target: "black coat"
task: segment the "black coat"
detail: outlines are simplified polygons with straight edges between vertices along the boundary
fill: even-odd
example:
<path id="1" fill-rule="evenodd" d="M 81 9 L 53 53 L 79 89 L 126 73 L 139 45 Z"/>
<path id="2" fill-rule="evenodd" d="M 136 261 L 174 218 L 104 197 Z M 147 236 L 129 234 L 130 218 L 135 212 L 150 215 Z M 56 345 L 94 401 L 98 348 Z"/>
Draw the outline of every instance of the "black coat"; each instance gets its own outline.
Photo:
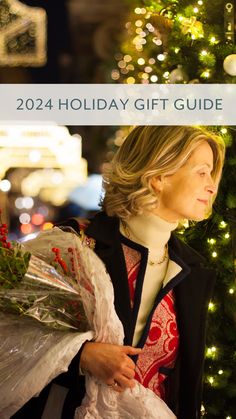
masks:
<path id="1" fill-rule="evenodd" d="M 174 288 L 176 302 L 177 320 L 180 336 L 180 346 L 178 359 L 175 367 L 170 374 L 169 381 L 170 407 L 179 419 L 199 419 L 201 402 L 203 365 L 204 360 L 206 325 L 206 319 L 209 301 L 211 297 L 215 279 L 215 273 L 205 267 L 204 259 L 191 248 L 179 239 L 172 233 L 169 243 L 169 257 L 182 267 L 182 271 L 178 274 L 161 290 L 156 299 L 153 310 L 167 292 Z M 147 261 L 148 251 L 145 247 L 136 244 L 121 236 L 119 230 L 119 220 L 114 217 L 109 217 L 102 211 L 94 217 L 86 230 L 86 234 L 96 240 L 95 252 L 102 259 L 111 278 L 114 288 L 116 311 L 124 327 L 125 337 L 125 344 L 131 345 L 137 316 L 143 278 Z M 61 374 L 55 381 L 70 388 L 64 408 L 63 419 L 73 418 L 73 413 L 76 405 L 78 406 L 84 393 L 84 382 L 83 377 L 78 377 L 78 367 L 79 355 L 74 358 L 67 373 Z M 126 266 L 121 244 L 121 240 L 131 247 L 135 248 L 141 252 L 141 261 L 139 279 L 137 279 L 137 305 L 132 312 L 130 305 Z M 151 312 L 138 346 L 142 346 L 146 339 L 150 324 L 152 312 Z M 64 223 L 78 231 L 78 224 L 76 220 L 69 220 Z M 25 419 L 31 416 L 19 415 L 24 408 L 15 415 L 14 419 Z M 32 400 L 24 406 L 33 404 Z M 40 405 L 40 396 L 37 401 Z M 38 419 L 34 413 L 34 419 Z"/>

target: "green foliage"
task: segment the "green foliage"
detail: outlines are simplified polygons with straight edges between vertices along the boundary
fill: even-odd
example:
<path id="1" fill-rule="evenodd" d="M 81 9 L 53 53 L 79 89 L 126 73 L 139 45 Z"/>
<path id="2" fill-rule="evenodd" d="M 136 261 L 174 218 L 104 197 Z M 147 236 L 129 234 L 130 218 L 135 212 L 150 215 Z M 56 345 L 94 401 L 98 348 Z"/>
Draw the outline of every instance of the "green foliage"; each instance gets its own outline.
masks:
<path id="1" fill-rule="evenodd" d="M 185 230 L 184 239 L 192 246 L 205 256 L 209 267 L 215 269 L 217 273 L 217 281 L 213 300 L 214 310 L 209 310 L 207 341 L 207 348 L 215 347 L 217 351 L 210 356 L 206 356 L 205 367 L 205 379 L 203 403 L 207 413 L 206 417 L 212 419 L 216 418 L 221 419 L 232 415 L 235 410 L 236 378 L 236 358 L 235 354 L 236 342 L 236 293 L 235 278 L 236 240 L 236 161 L 234 157 L 236 154 L 236 143 L 232 136 L 226 151 L 226 159 L 223 177 L 221 182 L 220 189 L 217 199 L 214 205 L 214 210 L 210 219 L 196 224 L 194 228 L 189 228 Z M 213 377 L 214 381 L 212 385 L 209 381 L 209 377 Z M 217 258 L 212 256 L 215 251 L 217 254 Z M 214 132 L 221 129 L 215 127 Z M 219 374 L 222 369 L 223 373 Z"/>
<path id="2" fill-rule="evenodd" d="M 5 289 L 10 289 L 17 288 L 21 283 L 27 270 L 29 264 L 30 256 L 31 256 L 29 252 L 24 252 L 20 244 L 18 243 L 13 243 L 14 247 L 8 248 L 4 247 L 0 240 L 0 288 Z"/>

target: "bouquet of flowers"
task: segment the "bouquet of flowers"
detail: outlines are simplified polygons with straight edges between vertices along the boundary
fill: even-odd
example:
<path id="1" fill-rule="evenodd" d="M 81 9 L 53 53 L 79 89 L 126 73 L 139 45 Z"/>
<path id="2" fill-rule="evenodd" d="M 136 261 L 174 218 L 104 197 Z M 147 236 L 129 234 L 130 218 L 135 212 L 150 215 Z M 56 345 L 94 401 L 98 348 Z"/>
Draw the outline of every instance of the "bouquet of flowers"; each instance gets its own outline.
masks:
<path id="1" fill-rule="evenodd" d="M 64 231 L 56 227 L 42 233 L 35 239 L 27 242 L 23 245 L 7 242 L 7 226 L 0 222 L 0 332 L 1 336 L 0 353 L 0 418 L 7 419 L 32 397 L 36 395 L 55 377 L 68 369 L 69 364 L 86 340 L 92 340 L 122 345 L 124 336 L 123 327 L 114 309 L 114 297 L 112 284 L 103 264 L 97 256 L 74 231 Z M 137 382 L 134 389 L 127 389 L 124 393 L 120 394 L 90 375 L 86 375 L 86 394 L 81 406 L 76 409 L 75 419 L 86 418 L 128 418 L 171 419 L 176 418 L 164 402 L 153 393 Z"/>

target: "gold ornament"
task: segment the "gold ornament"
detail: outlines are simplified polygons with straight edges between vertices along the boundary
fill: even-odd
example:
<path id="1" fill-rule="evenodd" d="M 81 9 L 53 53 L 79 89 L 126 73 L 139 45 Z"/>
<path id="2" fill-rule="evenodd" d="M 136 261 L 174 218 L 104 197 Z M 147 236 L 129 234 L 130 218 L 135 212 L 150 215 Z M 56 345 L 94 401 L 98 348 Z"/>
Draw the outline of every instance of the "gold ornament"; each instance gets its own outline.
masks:
<path id="1" fill-rule="evenodd" d="M 168 78 L 168 82 L 172 84 L 179 83 L 187 83 L 189 79 L 188 75 L 187 74 L 184 70 L 182 66 L 183 65 L 178 65 L 176 69 L 172 70 Z"/>
<path id="2" fill-rule="evenodd" d="M 225 72 L 231 76 L 236 76 L 236 54 L 230 54 L 224 59 L 223 66 Z"/>
<path id="3" fill-rule="evenodd" d="M 204 35 L 203 26 L 201 22 L 197 20 L 195 16 L 193 16 L 189 18 L 183 18 L 181 21 L 181 30 L 184 35 L 188 34 L 189 33 L 196 38 L 203 37 Z"/>

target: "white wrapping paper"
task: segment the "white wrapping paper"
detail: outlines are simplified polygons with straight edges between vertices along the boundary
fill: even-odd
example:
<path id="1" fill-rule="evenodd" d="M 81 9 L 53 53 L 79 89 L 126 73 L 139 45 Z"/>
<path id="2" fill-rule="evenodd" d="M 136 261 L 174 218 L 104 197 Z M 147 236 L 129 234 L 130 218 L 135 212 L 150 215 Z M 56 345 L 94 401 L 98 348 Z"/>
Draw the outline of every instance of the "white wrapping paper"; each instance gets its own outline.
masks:
<path id="1" fill-rule="evenodd" d="M 83 302 L 83 306 L 88 322 L 88 330 L 81 332 L 75 332 L 50 329 L 46 326 L 29 318 L 6 314 L 2 314 L 0 318 L 0 331 L 2 338 L 2 342 L 0 346 L 0 399 L 1 419 L 7 419 L 14 413 L 28 400 L 39 393 L 51 380 L 62 372 L 67 370 L 69 364 L 78 351 L 83 342 L 93 339 L 99 342 L 103 342 L 122 345 L 124 336 L 123 327 L 114 309 L 114 296 L 112 283 L 102 262 L 93 251 L 83 244 L 78 236 L 71 232 L 64 232 L 57 227 L 50 231 L 42 233 L 35 239 L 26 243 L 25 248 L 32 253 L 40 256 L 42 260 L 47 261 L 49 256 L 49 249 L 54 246 L 59 248 L 64 259 L 68 258 L 68 247 L 72 245 L 76 248 L 77 261 L 79 268 L 76 274 L 78 286 L 77 290 Z M 75 419 L 87 418 L 122 419 L 175 419 L 174 415 L 163 401 L 150 390 L 145 388 L 138 381 L 133 389 L 127 389 L 121 394 L 115 392 L 109 387 L 90 375 L 86 375 L 86 394 L 81 407 L 76 408 Z"/>

